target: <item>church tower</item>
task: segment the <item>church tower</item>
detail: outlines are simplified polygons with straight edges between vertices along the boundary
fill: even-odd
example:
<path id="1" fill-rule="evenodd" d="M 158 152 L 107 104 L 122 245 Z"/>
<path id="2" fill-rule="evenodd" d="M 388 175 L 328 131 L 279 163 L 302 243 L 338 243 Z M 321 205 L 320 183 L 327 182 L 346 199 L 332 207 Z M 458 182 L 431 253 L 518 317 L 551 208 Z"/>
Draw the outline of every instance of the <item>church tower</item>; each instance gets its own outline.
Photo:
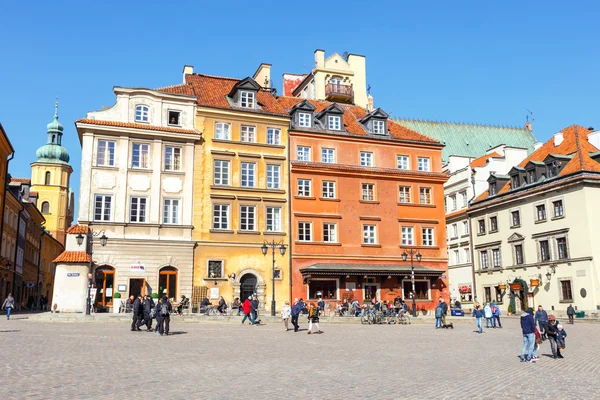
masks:
<path id="1" fill-rule="evenodd" d="M 66 231 L 73 221 L 73 196 L 70 190 L 69 185 L 72 168 L 69 164 L 70 157 L 67 150 L 61 145 L 63 132 L 63 127 L 58 120 L 58 101 L 55 107 L 54 119 L 47 126 L 47 143 L 36 151 L 37 161 L 32 163 L 31 190 L 38 193 L 38 201 L 37 206 L 46 219 L 45 228 L 60 242 L 64 245 L 65 241 Z"/>

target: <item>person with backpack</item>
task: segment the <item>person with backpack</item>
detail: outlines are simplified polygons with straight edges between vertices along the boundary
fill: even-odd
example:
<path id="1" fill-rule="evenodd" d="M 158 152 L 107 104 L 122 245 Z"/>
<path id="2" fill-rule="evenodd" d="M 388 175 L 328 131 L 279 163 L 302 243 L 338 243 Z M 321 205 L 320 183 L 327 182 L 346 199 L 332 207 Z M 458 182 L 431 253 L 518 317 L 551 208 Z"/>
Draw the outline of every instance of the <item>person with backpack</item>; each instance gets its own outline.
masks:
<path id="1" fill-rule="evenodd" d="M 2 306 L 2 309 L 6 309 L 6 312 L 7 320 L 10 320 L 10 316 L 12 311 L 15 307 L 15 300 L 11 293 L 9 293 Z"/>
<path id="2" fill-rule="evenodd" d="M 563 357 L 560 351 L 560 348 L 557 342 L 558 338 L 558 326 L 559 324 L 554 315 L 550 315 L 548 320 L 544 328 L 545 334 L 546 334 L 551 346 L 551 350 L 553 354 L 554 359 L 560 358 L 564 358 Z"/>
<path id="3" fill-rule="evenodd" d="M 529 308 L 520 316 L 520 324 L 522 329 L 523 341 L 520 358 L 521 362 L 535 362 L 537 358 L 534 358 L 535 354 L 535 333 L 536 329 L 535 322 L 533 316 L 533 308 Z"/>
<path id="4" fill-rule="evenodd" d="M 501 328 L 502 328 L 501 322 L 500 319 L 501 313 L 496 301 L 494 301 L 492 307 L 492 311 L 494 327 L 495 328 L 497 322 L 498 327 Z"/>
<path id="5" fill-rule="evenodd" d="M 152 297 L 148 295 L 147 294 L 143 303 L 143 320 L 146 326 L 148 332 L 152 331 L 152 319 L 151 312 L 155 305 L 151 298 Z"/>
<path id="6" fill-rule="evenodd" d="M 169 335 L 170 323 L 170 314 L 172 310 L 172 305 L 168 300 L 167 296 L 163 296 L 162 300 L 157 307 L 157 315 L 158 331 L 155 330 L 155 334 L 165 335 Z M 159 322 L 158 316 L 160 316 L 160 324 Z"/>
<path id="7" fill-rule="evenodd" d="M 480 304 L 476 301 L 473 311 L 473 317 L 475 317 L 478 330 L 478 333 L 482 334 L 482 319 L 484 316 L 484 311 Z"/>
<path id="8" fill-rule="evenodd" d="M 160 309 L 162 302 L 162 298 L 159 298 L 155 307 L 152 314 L 156 320 L 156 324 L 154 330 L 154 334 L 159 334 L 160 327 L 162 324 L 162 318 L 160 314 Z"/>
<path id="9" fill-rule="evenodd" d="M 242 320 L 242 324 L 244 324 L 247 318 L 250 321 L 250 325 L 252 325 L 254 321 L 253 320 L 251 312 L 251 297 L 248 297 L 244 302 L 242 306 L 242 309 L 244 313 L 244 317 Z"/>
<path id="10" fill-rule="evenodd" d="M 448 310 L 448 305 L 442 297 L 440 297 L 442 312 L 442 326 L 446 326 L 446 317 Z"/>
<path id="11" fill-rule="evenodd" d="M 442 320 L 443 312 L 441 300 L 438 304 L 438 305 L 435 310 L 435 329 L 442 328 Z"/>
<path id="12" fill-rule="evenodd" d="M 141 331 L 140 327 L 143 322 L 143 306 L 141 301 L 141 297 L 138 296 L 133 302 L 133 313 L 132 318 L 131 331 Z M 133 301 L 134 296 L 131 296 Z"/>
<path id="13" fill-rule="evenodd" d="M 258 320 L 258 309 L 259 303 L 256 296 L 253 296 L 253 297 L 250 303 L 251 307 L 252 321 L 252 325 L 260 324 L 260 320 Z"/>
<path id="14" fill-rule="evenodd" d="M 314 324 L 317 331 L 314 333 L 321 334 L 322 332 L 319 326 L 319 315 L 320 311 L 319 307 L 314 305 L 315 304 L 311 304 L 309 307 L 308 318 L 309 321 L 308 334 L 312 334 L 312 325 Z"/>

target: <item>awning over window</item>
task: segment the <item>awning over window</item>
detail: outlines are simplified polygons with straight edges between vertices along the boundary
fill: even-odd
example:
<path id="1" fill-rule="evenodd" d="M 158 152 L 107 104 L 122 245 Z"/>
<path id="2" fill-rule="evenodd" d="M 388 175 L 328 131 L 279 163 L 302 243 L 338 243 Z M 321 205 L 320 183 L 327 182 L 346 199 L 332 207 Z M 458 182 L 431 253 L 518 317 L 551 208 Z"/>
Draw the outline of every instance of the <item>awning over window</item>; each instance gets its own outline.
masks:
<path id="1" fill-rule="evenodd" d="M 342 275 L 359 276 L 403 276 L 411 274 L 411 267 L 404 264 L 357 264 L 335 263 L 318 263 L 299 270 L 304 278 L 309 278 L 312 276 L 321 276 L 325 275 L 334 276 Z M 415 275 L 421 277 L 433 277 L 437 278 L 442 276 L 447 271 L 443 270 L 430 268 L 422 266 L 415 266 Z"/>

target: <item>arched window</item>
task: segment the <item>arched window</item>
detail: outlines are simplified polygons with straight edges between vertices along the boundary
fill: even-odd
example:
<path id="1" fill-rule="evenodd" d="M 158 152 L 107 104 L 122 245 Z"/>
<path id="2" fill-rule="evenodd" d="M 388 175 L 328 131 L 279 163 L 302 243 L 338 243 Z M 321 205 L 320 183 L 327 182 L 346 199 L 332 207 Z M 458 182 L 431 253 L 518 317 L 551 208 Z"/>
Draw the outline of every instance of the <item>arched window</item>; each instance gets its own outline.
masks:
<path id="1" fill-rule="evenodd" d="M 51 179 L 51 174 L 48 170 L 45 174 L 45 185 L 50 185 Z"/>
<path id="2" fill-rule="evenodd" d="M 138 105 L 137 107 L 136 105 L 135 120 L 137 122 L 149 122 L 149 107 L 148 107 L 144 105 Z"/>
<path id="3" fill-rule="evenodd" d="M 56 135 L 52 135 L 52 143 L 56 143 Z"/>
<path id="4" fill-rule="evenodd" d="M 41 210 L 42 214 L 49 214 L 49 203 L 48 201 L 44 201 L 41 206 Z"/>
<path id="5" fill-rule="evenodd" d="M 176 268 L 171 266 L 167 266 L 160 269 L 159 274 L 159 295 L 161 298 L 164 294 L 169 298 L 177 299 L 177 283 L 178 273 Z"/>

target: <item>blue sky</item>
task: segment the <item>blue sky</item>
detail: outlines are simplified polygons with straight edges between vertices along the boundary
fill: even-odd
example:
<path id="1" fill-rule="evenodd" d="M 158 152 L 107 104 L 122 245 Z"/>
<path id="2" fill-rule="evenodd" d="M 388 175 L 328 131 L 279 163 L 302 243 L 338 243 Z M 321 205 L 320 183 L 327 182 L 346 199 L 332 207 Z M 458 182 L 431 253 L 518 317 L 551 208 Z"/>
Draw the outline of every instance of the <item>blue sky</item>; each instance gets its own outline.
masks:
<path id="1" fill-rule="evenodd" d="M 504 125 L 523 125 L 527 109 L 534 111 L 534 132 L 540 141 L 572 123 L 600 127 L 597 109 L 600 84 L 598 78 L 600 5 L 593 2 L 537 1 L 409 1 L 345 2 L 222 1 L 215 2 L 193 1 L 114 1 L 0 2 L 0 119 L 17 152 L 9 167 L 13 176 L 28 177 L 36 149 L 46 141 L 45 126 L 52 119 L 55 97 L 59 96 L 61 121 L 65 127 L 63 144 L 69 150 L 74 171 L 71 186 L 77 191 L 79 184 L 80 146 L 73 122 L 90 111 L 114 104 L 113 85 L 152 88 L 180 83 L 183 64 L 193 64 L 196 72 L 235 77 L 251 76 L 261 62 L 272 63 L 272 83 L 280 90 L 282 72 L 307 72 L 312 66 L 314 49 L 362 54 L 367 57 L 367 78 L 377 105 L 397 117 Z"/>

